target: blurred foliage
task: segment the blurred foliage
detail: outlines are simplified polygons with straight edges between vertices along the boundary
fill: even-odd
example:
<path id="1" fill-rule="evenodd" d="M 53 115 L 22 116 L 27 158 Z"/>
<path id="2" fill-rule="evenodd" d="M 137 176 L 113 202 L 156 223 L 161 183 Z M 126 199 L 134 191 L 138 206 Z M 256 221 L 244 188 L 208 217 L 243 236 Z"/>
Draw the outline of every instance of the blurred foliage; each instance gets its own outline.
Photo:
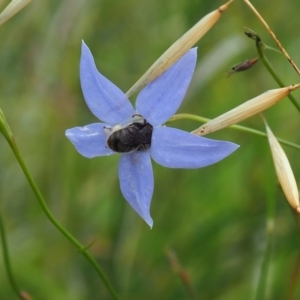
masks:
<path id="1" fill-rule="evenodd" d="M 299 267 L 300 238 L 298 222 L 277 185 L 274 168 L 266 139 L 226 129 L 209 136 L 232 141 L 241 145 L 240 149 L 220 163 L 199 170 L 171 170 L 154 164 L 155 186 L 151 212 L 155 223 L 152 231 L 132 210 L 120 194 L 117 175 L 118 155 L 89 160 L 80 156 L 64 135 L 65 129 L 97 121 L 85 104 L 81 92 L 78 72 L 81 40 L 85 40 L 93 53 L 99 70 L 126 92 L 155 60 L 181 35 L 206 14 L 222 5 L 224 1 L 168 0 L 45 0 L 34 1 L 0 28 L 1 45 L 0 50 L 0 104 L 27 163 L 51 210 L 67 229 L 85 245 L 95 242 L 89 250 L 102 266 L 123 299 L 188 299 L 188 294 L 169 263 L 166 253 L 170 248 L 175 252 L 181 265 L 189 275 L 198 299 L 253 299 L 257 287 L 263 254 L 266 245 L 267 199 L 276 198 L 275 234 L 266 299 L 286 299 L 293 290 L 291 299 L 300 299 L 300 279 L 292 277 Z M 8 145 L 2 137 L 0 141 L 0 207 L 8 232 L 8 242 L 15 276 L 20 285 L 36 299 L 59 300 L 111 299 L 94 271 L 74 248 L 47 220 L 26 181 Z M 259 61 L 251 70 L 226 78 L 226 70 L 237 63 L 256 56 L 255 44 L 243 34 L 244 25 L 257 32 L 266 44 L 276 47 L 265 29 L 245 4 L 236 0 L 224 14 L 214 28 L 198 42 L 198 62 L 195 76 L 180 112 L 193 113 L 212 118 L 265 91 L 278 87 Z M 299 48 L 299 18 L 300 2 L 296 0 L 258 1 L 252 2 L 269 24 L 298 66 L 300 65 Z M 264 114 L 273 131 L 278 136 L 299 144 L 299 114 L 286 98 Z M 275 52 L 267 54 L 274 67 L 287 85 L 299 82 L 297 75 L 283 56 Z M 9 285 L 0 259 L 0 299 L 16 299 Z M 300 172 L 299 152 L 285 147 L 299 185 Z M 263 123 L 258 115 L 242 124 L 264 131 Z M 188 130 L 194 129 L 200 125 L 191 121 L 180 121 L 171 125 Z M 300 102 L 300 91 L 295 91 L 294 95 Z"/>

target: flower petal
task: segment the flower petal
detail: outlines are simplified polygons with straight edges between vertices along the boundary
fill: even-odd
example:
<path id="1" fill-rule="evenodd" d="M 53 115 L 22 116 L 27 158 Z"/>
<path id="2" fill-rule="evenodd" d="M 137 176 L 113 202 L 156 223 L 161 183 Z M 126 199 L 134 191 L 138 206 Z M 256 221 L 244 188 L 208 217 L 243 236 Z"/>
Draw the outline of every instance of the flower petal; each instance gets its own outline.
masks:
<path id="1" fill-rule="evenodd" d="M 136 109 L 151 125 L 155 126 L 163 124 L 166 121 L 177 111 L 185 95 L 195 69 L 197 54 L 197 48 L 194 48 L 189 51 L 173 65 L 161 75 L 146 86 L 138 95 L 136 103 Z"/>
<path id="2" fill-rule="evenodd" d="M 151 147 L 150 149 L 152 158 L 159 164 L 171 168 L 198 168 L 207 166 L 215 163 L 221 160 L 236 150 L 239 146 L 230 142 L 214 140 L 201 137 L 192 134 L 175 128 L 159 127 L 153 129 Z"/>
<path id="3" fill-rule="evenodd" d="M 80 65 L 80 75 L 81 85 L 85 100 L 89 108 L 95 116 L 106 123 L 114 125 L 132 117 L 132 115 L 136 113 L 126 95 L 116 86 L 110 81 L 98 72 L 92 55 L 86 44 L 82 41 L 82 51 Z"/>
<path id="4" fill-rule="evenodd" d="M 82 127 L 76 127 L 66 130 L 66 136 L 72 143 L 80 154 L 88 158 L 92 158 L 97 156 L 101 156 L 110 155 L 114 153 L 112 150 L 106 147 L 106 143 L 107 137 L 104 132 L 104 126 L 110 126 L 104 123 L 95 123 Z"/>
<path id="5" fill-rule="evenodd" d="M 150 215 L 150 205 L 153 193 L 154 185 L 153 172 L 152 168 L 150 155 L 148 151 L 136 151 L 131 153 L 123 154 L 121 157 L 119 167 L 119 173 L 120 185 L 122 193 L 125 198 L 134 209 L 145 221 L 151 228 L 153 224 L 153 221 Z"/>

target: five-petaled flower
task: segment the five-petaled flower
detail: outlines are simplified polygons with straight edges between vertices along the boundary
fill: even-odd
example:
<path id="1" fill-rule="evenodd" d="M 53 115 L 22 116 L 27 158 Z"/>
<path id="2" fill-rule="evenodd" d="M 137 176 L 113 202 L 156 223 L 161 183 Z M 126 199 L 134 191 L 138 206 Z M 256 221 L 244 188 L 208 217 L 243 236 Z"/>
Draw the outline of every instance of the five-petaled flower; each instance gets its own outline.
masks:
<path id="1" fill-rule="evenodd" d="M 197 57 L 196 48 L 191 49 L 166 71 L 146 86 L 139 94 L 136 101 L 136 111 L 126 96 L 119 88 L 97 71 L 93 57 L 87 45 L 83 42 L 80 66 L 80 77 L 82 90 L 86 103 L 93 114 L 105 123 L 95 123 L 80 127 L 71 128 L 66 131 L 66 135 L 81 155 L 90 158 L 109 155 L 116 153 L 111 149 L 122 152 L 119 165 L 119 177 L 121 190 L 124 197 L 139 215 L 152 227 L 153 221 L 150 215 L 150 205 L 154 188 L 153 172 L 151 162 L 151 158 L 160 165 L 171 168 L 198 168 L 213 164 L 223 159 L 237 149 L 238 145 L 230 142 L 213 140 L 197 136 L 178 129 L 165 127 L 163 124 L 177 111 L 185 95 L 193 74 Z M 144 144 L 141 140 L 146 124 L 148 128 L 148 135 Z M 120 134 L 125 134 L 125 138 L 121 139 Z M 111 135 L 118 132 L 112 139 Z M 119 150 L 118 141 L 122 146 Z M 110 143 L 114 147 L 109 148 Z M 109 138 L 113 141 L 108 143 Z M 129 148 L 125 147 L 128 142 Z M 137 141 L 132 141 L 137 137 Z"/>

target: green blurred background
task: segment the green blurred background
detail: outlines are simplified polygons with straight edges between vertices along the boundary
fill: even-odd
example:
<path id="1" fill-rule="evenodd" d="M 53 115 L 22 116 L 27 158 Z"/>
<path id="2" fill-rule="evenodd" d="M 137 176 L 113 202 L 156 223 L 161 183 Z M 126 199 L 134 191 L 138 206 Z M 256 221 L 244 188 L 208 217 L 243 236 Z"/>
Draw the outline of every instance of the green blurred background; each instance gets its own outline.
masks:
<path id="1" fill-rule="evenodd" d="M 26 162 L 53 213 L 64 226 L 85 245 L 94 242 L 89 251 L 103 267 L 122 299 L 188 299 L 188 295 L 167 257 L 167 251 L 174 251 L 181 265 L 189 275 L 191 284 L 197 293 L 196 299 L 254 299 L 259 281 L 259 274 L 266 245 L 267 201 L 275 198 L 276 210 L 274 241 L 265 299 L 300 299 L 300 281 L 298 277 L 300 241 L 297 220 L 284 198 L 277 183 L 269 147 L 265 139 L 230 129 L 220 131 L 208 137 L 232 141 L 241 145 L 240 149 L 220 163 L 199 170 L 176 170 L 164 168 L 154 163 L 155 188 L 151 209 L 154 225 L 152 231 L 129 206 L 120 193 L 117 172 L 119 155 L 89 160 L 80 156 L 63 134 L 67 128 L 89 124 L 97 121 L 85 104 L 81 91 L 78 72 L 81 40 L 86 41 L 94 56 L 99 70 L 126 92 L 155 60 L 179 37 L 201 18 L 224 3 L 220 0 L 208 1 L 183 0 L 45 0 L 34 1 L 18 14 L 0 27 L 0 106 L 6 117 Z M 0 138 L 0 209 L 5 221 L 13 269 L 19 285 L 30 293 L 34 299 L 57 300 L 111 299 L 104 286 L 92 268 L 76 250 L 53 226 L 45 216 L 4 138 Z M 212 118 L 267 90 L 279 87 L 260 62 L 247 72 L 226 77 L 225 71 L 237 63 L 257 56 L 253 41 L 243 34 L 244 26 L 254 29 L 268 45 L 276 46 L 259 21 L 244 3 L 236 0 L 224 14 L 216 25 L 198 42 L 198 58 L 197 69 L 188 93 L 179 112 L 192 113 Z M 269 24 L 298 66 L 300 62 L 299 50 L 300 4 L 299 0 L 272 1 L 252 1 Z M 263 114 L 277 136 L 299 143 L 299 114 L 287 98 Z M 287 85 L 299 82 L 298 76 L 283 56 L 271 51 L 268 56 L 280 76 Z M 17 299 L 8 283 L 2 258 L 0 264 L 0 300 Z M 299 151 L 285 147 L 297 180 L 300 174 Z M 179 121 L 171 125 L 187 130 L 193 130 L 201 124 L 191 121 Z M 257 115 L 242 124 L 264 131 L 261 118 Z M 294 96 L 300 100 L 300 91 L 295 91 Z M 10 1 L 2 1 L 2 7 Z"/>

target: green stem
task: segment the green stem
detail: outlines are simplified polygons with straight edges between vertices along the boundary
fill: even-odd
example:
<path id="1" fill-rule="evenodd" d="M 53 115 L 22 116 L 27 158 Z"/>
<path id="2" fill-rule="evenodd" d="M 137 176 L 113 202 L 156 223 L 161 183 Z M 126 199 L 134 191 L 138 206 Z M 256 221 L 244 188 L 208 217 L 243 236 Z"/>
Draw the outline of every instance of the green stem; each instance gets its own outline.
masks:
<path id="1" fill-rule="evenodd" d="M 4 115 L 0 109 L 0 130 L 3 134 L 10 146 L 26 177 L 42 208 L 42 209 L 52 224 L 68 239 L 89 262 L 93 267 L 102 280 L 105 285 L 113 298 L 113 299 L 118 300 L 119 298 L 117 294 L 109 281 L 105 275 L 101 267 L 97 263 L 93 257 L 87 252 L 86 248 L 82 245 L 57 221 L 48 208 L 44 199 L 28 169 L 21 155 Z"/>
<path id="2" fill-rule="evenodd" d="M 257 287 L 255 296 L 255 300 L 260 300 L 268 298 L 267 296 L 268 276 L 270 270 L 270 266 L 272 254 L 273 242 L 275 230 L 275 215 L 276 207 L 275 209 L 276 199 L 273 184 L 267 184 L 268 191 L 267 196 L 267 202 L 266 229 L 266 233 L 267 239 L 265 247 L 259 274 Z M 274 176 L 273 172 L 267 172 L 270 178 L 266 181 L 270 183 L 274 181 Z"/>
<path id="3" fill-rule="evenodd" d="M 23 300 L 24 300 L 20 292 L 21 290 L 18 286 L 14 277 L 13 274 L 10 262 L 9 255 L 8 247 L 6 239 L 6 235 L 4 225 L 1 214 L 0 215 L 0 226 L 1 240 L 3 255 L 4 265 L 7 275 L 8 279 L 13 290 L 17 297 Z"/>
<path id="4" fill-rule="evenodd" d="M 275 71 L 271 65 L 271 64 L 267 58 L 264 51 L 266 49 L 270 49 L 270 47 L 264 45 L 261 40 L 259 36 L 256 34 L 255 33 L 252 37 L 256 42 L 256 47 L 259 55 L 262 61 L 266 68 L 277 83 L 280 87 L 284 87 L 286 86 L 278 76 Z M 300 112 L 300 105 L 293 96 L 293 95 L 290 94 L 287 96 L 299 112 Z"/>
<path id="5" fill-rule="evenodd" d="M 167 122 L 167 123 L 182 119 L 188 119 L 197 121 L 203 123 L 210 121 L 210 119 L 199 116 L 196 115 L 183 113 L 184 114 L 177 114 L 171 117 Z M 228 127 L 234 129 L 241 131 L 257 135 L 262 137 L 267 138 L 267 134 L 264 132 L 250 128 L 238 125 L 232 125 Z M 300 150 L 300 146 L 296 144 L 277 137 L 276 138 L 281 144 Z"/>
<path id="6" fill-rule="evenodd" d="M 266 295 L 268 276 L 269 269 L 271 260 L 274 230 L 275 202 L 275 198 L 273 197 L 269 197 L 268 201 L 267 216 L 267 241 L 260 272 L 255 298 L 257 300 L 265 299 Z"/>
<path id="7" fill-rule="evenodd" d="M 297 290 L 299 286 L 299 282 L 300 266 L 300 250 L 298 250 L 298 256 L 295 263 L 293 265 L 293 270 L 291 275 L 290 278 L 289 286 L 287 290 L 287 296 L 283 299 L 289 300 L 291 300 L 296 299 L 295 295 Z M 298 214 L 297 216 L 294 210 L 293 213 L 297 219 L 300 219 L 299 218 Z M 297 224 L 298 223 L 300 222 L 297 220 Z"/>
<path id="8" fill-rule="evenodd" d="M 271 297 L 272 299 L 272 295 L 268 295 L 268 281 L 272 256 L 273 244 L 275 229 L 275 213 L 276 201 L 274 185 L 272 184 L 266 184 L 266 195 L 267 199 L 266 204 L 266 242 L 264 252 L 262 256 L 262 261 L 260 267 L 258 279 L 257 286 L 254 299 L 259 300 L 267 299 Z M 267 183 L 274 182 L 274 172 L 267 172 Z M 271 168 L 266 169 L 271 171 Z M 270 161 L 269 163 L 274 163 Z"/>

